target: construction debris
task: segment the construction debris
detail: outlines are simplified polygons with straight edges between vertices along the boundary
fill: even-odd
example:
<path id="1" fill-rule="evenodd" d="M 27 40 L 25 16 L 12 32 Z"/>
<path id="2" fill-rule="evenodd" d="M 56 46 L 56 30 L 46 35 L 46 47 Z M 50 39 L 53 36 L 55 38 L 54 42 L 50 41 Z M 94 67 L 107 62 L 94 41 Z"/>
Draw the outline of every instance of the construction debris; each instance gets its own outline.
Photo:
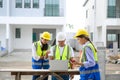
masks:
<path id="1" fill-rule="evenodd" d="M 116 54 L 107 56 L 107 61 L 108 63 L 112 63 L 116 64 L 120 63 L 120 54 L 118 54 L 114 55 Z"/>

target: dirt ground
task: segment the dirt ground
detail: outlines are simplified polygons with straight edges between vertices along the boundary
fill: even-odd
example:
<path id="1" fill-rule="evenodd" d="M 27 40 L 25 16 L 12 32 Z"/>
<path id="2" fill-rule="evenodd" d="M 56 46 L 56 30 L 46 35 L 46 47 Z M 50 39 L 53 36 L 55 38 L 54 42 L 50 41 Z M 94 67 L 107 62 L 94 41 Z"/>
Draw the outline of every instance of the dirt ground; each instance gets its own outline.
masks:
<path id="1" fill-rule="evenodd" d="M 0 69 L 12 69 L 10 68 L 15 69 L 31 69 L 31 54 L 33 53 L 29 52 L 14 52 L 10 54 L 3 57 L 0 57 Z M 0 73 L 0 80 L 14 80 L 15 77 L 13 76 L 11 76 L 10 72 L 3 72 L 5 73 L 1 72 Z M 32 76 L 22 76 L 22 80 L 32 80 Z M 76 77 L 72 80 L 79 80 L 79 75 L 78 76 L 74 76 Z M 49 75 L 49 80 L 51 80 L 50 76 Z"/>
<path id="2" fill-rule="evenodd" d="M 3 57 L 0 57 L 0 69 L 6 68 L 6 69 L 10 68 L 15 69 L 30 69 L 31 67 L 31 54 L 33 53 L 29 52 L 14 52 L 10 54 Z M 106 74 L 120 74 L 120 64 L 112 64 L 108 63 L 110 64 L 106 64 Z M 11 77 L 10 72 L 3 72 L 5 73 L 1 72 L 0 73 L 0 80 L 14 80 L 14 76 Z M 22 80 L 32 80 L 32 76 L 22 76 Z M 72 80 L 79 80 L 79 75 L 78 76 L 74 76 L 76 77 Z M 52 80 L 50 78 L 49 76 L 49 80 Z"/>

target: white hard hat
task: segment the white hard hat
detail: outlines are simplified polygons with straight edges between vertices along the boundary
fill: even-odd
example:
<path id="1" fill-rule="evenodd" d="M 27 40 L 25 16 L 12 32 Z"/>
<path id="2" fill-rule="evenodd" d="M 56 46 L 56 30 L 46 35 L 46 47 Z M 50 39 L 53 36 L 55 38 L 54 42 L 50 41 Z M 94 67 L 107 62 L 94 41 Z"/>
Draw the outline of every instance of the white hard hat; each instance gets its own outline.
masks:
<path id="1" fill-rule="evenodd" d="M 60 31 L 57 35 L 57 40 L 60 41 L 64 41 L 66 38 L 65 33 L 61 32 Z"/>

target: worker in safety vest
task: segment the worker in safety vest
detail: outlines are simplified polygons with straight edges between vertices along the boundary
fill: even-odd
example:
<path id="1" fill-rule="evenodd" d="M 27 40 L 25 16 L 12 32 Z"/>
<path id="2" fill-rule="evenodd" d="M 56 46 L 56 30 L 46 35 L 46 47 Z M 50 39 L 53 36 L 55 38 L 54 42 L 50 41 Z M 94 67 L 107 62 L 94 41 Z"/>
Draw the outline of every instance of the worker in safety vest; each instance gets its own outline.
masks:
<path id="1" fill-rule="evenodd" d="M 82 45 L 83 49 L 82 47 L 82 56 L 80 58 L 80 62 L 75 61 L 74 64 L 79 65 L 81 65 L 80 69 L 79 67 L 80 75 L 80 80 L 101 80 L 100 77 L 99 67 L 98 62 L 97 50 L 96 49 L 92 42 L 90 41 L 88 32 L 84 29 L 79 29 L 76 34 L 75 37 L 76 39 L 77 37 L 78 42 Z"/>
<path id="2" fill-rule="evenodd" d="M 51 37 L 49 32 L 43 32 L 41 36 L 40 34 L 40 40 L 36 42 L 33 43 L 32 52 L 32 68 L 35 69 L 48 69 L 49 68 L 49 64 L 48 55 L 50 53 L 49 48 L 48 42 L 50 41 Z M 35 80 L 41 76 L 37 75 L 33 75 L 33 76 L 32 80 Z M 47 77 L 43 80 L 48 80 L 48 77 Z"/>
<path id="3" fill-rule="evenodd" d="M 57 60 L 69 60 L 69 61 L 73 59 L 74 55 L 73 49 L 69 46 L 70 45 L 65 44 L 66 37 L 64 33 L 63 32 L 59 32 L 57 35 L 57 38 L 58 44 L 52 47 L 51 46 L 49 57 L 50 55 L 50 59 L 54 60 L 52 59 Z M 69 75 L 65 74 L 67 75 L 60 75 L 63 79 L 64 80 L 69 80 Z M 72 68 L 73 67 L 69 62 L 68 67 L 68 68 Z M 57 80 L 57 78 L 53 76 L 52 75 L 52 80 Z"/>

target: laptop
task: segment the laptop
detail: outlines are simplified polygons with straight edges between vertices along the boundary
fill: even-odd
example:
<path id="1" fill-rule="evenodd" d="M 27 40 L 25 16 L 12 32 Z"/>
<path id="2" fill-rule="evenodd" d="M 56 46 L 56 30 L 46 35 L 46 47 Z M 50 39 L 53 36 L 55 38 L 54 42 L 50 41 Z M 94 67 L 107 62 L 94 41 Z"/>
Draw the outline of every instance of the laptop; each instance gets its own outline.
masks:
<path id="1" fill-rule="evenodd" d="M 49 60 L 49 64 L 50 66 L 49 70 L 54 71 L 67 71 L 68 69 L 68 60 Z"/>

